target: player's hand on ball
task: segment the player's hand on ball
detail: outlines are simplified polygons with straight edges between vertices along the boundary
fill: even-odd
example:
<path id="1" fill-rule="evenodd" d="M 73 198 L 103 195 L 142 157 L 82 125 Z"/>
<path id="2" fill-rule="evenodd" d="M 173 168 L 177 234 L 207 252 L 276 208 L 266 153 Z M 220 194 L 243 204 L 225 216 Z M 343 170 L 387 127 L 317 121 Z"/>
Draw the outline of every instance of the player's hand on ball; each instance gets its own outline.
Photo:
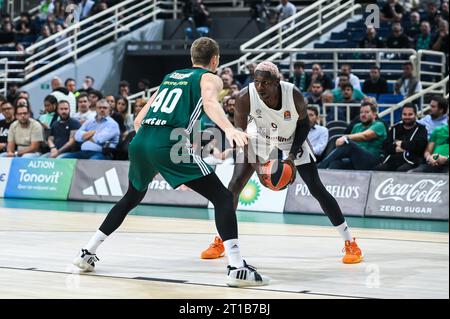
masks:
<path id="1" fill-rule="evenodd" d="M 289 184 L 293 184 L 296 178 L 296 168 L 294 162 L 294 160 L 290 157 L 283 161 L 282 162 L 287 164 L 291 166 L 291 168 L 294 173 L 293 173 L 290 181 Z"/>

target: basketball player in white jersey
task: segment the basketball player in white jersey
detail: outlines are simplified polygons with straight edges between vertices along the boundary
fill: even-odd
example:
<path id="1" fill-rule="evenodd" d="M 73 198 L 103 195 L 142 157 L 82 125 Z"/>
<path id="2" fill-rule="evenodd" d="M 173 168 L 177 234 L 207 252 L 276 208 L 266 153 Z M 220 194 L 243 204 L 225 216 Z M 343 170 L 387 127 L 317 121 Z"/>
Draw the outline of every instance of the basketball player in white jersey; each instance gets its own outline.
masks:
<path id="1" fill-rule="evenodd" d="M 307 106 L 301 92 L 291 83 L 280 81 L 280 74 L 277 66 L 270 62 L 264 61 L 255 68 L 254 82 L 241 91 L 236 101 L 234 117 L 236 128 L 246 131 L 250 136 L 248 148 L 245 152 L 245 159 L 242 164 L 239 160 L 235 165 L 233 176 L 228 187 L 234 197 L 234 204 L 237 209 L 239 195 L 255 171 L 269 159 L 277 159 L 268 155 L 275 153 L 277 157 L 278 150 L 283 152 L 286 162 L 295 165 L 300 175 L 313 197 L 319 201 L 320 205 L 341 236 L 344 241 L 345 254 L 342 261 L 348 264 L 359 263 L 363 258 L 362 253 L 355 240 L 351 235 L 345 219 L 335 198 L 326 190 L 319 177 L 315 161 L 315 157 L 307 139 L 310 126 L 307 114 Z M 223 256 L 224 251 L 221 239 L 217 236 L 215 240 L 202 254 L 201 259 L 214 259 Z M 257 161 L 253 161 L 256 155 Z"/>

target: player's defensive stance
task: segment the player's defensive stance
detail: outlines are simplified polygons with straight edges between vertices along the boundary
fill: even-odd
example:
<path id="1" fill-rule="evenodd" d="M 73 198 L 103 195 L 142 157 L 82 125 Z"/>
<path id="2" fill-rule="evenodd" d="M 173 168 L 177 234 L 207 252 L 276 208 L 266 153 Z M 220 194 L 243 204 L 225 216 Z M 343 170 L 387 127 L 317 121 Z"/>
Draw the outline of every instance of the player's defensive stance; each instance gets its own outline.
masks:
<path id="1" fill-rule="evenodd" d="M 345 254 L 343 258 L 343 263 L 359 263 L 363 258 L 362 253 L 351 234 L 338 204 L 334 197 L 326 190 L 319 177 L 314 155 L 307 139 L 310 128 L 306 106 L 301 92 L 291 83 L 280 81 L 280 74 L 277 66 L 265 60 L 256 67 L 255 72 L 254 82 L 242 90 L 236 101 L 234 117 L 236 128 L 247 131 L 250 137 L 248 146 L 243 163 L 237 161 L 228 189 L 233 193 L 234 207 L 237 208 L 239 195 L 244 188 L 250 178 L 260 165 L 255 163 L 254 159 L 257 158 L 260 163 L 267 161 L 269 155 L 281 150 L 289 163 L 294 163 L 300 175 L 313 197 L 319 201 L 321 207 L 343 239 Z M 204 259 L 213 259 L 221 257 L 225 253 L 221 238 L 217 236 L 214 241 L 200 256 Z"/>
<path id="2" fill-rule="evenodd" d="M 129 147 L 130 166 L 128 191 L 124 196 L 111 210 L 97 232 L 83 248 L 73 263 L 84 271 L 93 271 L 97 260 L 96 250 L 103 241 L 120 226 L 129 212 L 141 202 L 145 195 L 149 184 L 157 173 L 161 174 L 168 183 L 175 189 L 183 183 L 212 202 L 215 208 L 216 227 L 222 239 L 229 260 L 227 285 L 235 287 L 268 285 L 269 278 L 261 275 L 241 257 L 238 236 L 237 221 L 233 204 L 233 195 L 220 181 L 212 169 L 198 156 L 194 154 L 190 139 L 195 123 L 205 112 L 226 134 L 231 143 L 235 142 L 239 147 L 248 144 L 247 134 L 235 129 L 228 120 L 218 100 L 219 93 L 223 86 L 221 79 L 215 73 L 219 63 L 219 47 L 216 41 L 203 37 L 193 43 L 191 49 L 192 68 L 175 71 L 166 75 L 158 90 L 139 114 L 135 121 L 136 134 Z M 175 128 L 182 128 L 181 140 L 170 138 Z"/>

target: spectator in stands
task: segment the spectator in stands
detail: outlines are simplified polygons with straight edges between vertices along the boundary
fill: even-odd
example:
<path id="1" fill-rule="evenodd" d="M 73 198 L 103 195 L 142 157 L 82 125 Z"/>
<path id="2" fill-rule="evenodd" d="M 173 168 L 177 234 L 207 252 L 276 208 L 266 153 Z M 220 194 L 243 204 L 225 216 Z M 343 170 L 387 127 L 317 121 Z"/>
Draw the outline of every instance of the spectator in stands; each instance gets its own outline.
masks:
<path id="1" fill-rule="evenodd" d="M 63 86 L 62 81 L 59 77 L 56 76 L 52 78 L 51 83 L 51 90 L 53 91 L 58 88 Z"/>
<path id="2" fill-rule="evenodd" d="M 45 129 L 50 129 L 51 125 L 58 119 L 58 115 L 56 112 L 56 110 L 58 102 L 56 98 L 52 95 L 47 95 L 44 100 L 44 114 L 41 115 L 38 120 L 42 125 Z"/>
<path id="3" fill-rule="evenodd" d="M 388 1 L 383 7 L 381 10 L 381 21 L 394 22 L 400 22 L 403 16 L 404 10 L 402 6 L 398 2 L 398 0 L 388 0 Z"/>
<path id="4" fill-rule="evenodd" d="M 334 109 L 330 108 L 325 108 L 324 104 L 329 104 L 334 102 L 333 99 L 333 95 L 332 91 L 328 90 L 327 90 L 323 92 L 321 97 L 322 105 L 322 114 L 326 114 L 327 120 L 327 122 L 329 118 L 331 121 L 331 117 L 330 117 L 333 111 L 332 110 Z"/>
<path id="5" fill-rule="evenodd" d="M 14 32 L 12 23 L 5 23 L 4 21 L 0 34 L 0 45 L 5 46 L 11 47 L 15 46 L 16 42 L 16 35 Z"/>
<path id="6" fill-rule="evenodd" d="M 447 123 L 434 129 L 429 140 L 429 142 L 425 151 L 424 156 L 426 163 L 420 165 L 416 168 L 411 171 L 418 172 L 449 173 L 449 139 L 448 120 L 447 116 Z"/>
<path id="7" fill-rule="evenodd" d="M 58 102 L 64 100 L 64 101 L 68 101 L 70 105 L 70 111 L 72 115 L 76 113 L 76 109 L 77 103 L 75 94 L 74 94 L 64 87 L 59 87 L 54 90 L 51 94 L 52 95 L 56 98 Z"/>
<path id="8" fill-rule="evenodd" d="M 91 90 L 88 95 L 89 96 L 90 108 L 91 111 L 96 111 L 97 109 L 97 102 L 102 99 L 103 99 L 103 95 L 100 91 L 96 90 Z"/>
<path id="9" fill-rule="evenodd" d="M 436 3 L 433 1 L 428 1 L 426 5 L 426 11 L 423 20 L 424 21 L 428 22 L 430 27 L 433 32 L 437 29 L 438 25 L 437 24 L 438 17 L 440 16 L 440 12 L 438 11 L 438 7 Z"/>
<path id="10" fill-rule="evenodd" d="M 372 26 L 368 26 L 367 28 L 365 37 L 359 42 L 359 48 L 382 48 L 385 46 L 383 41 L 379 36 L 378 38 L 376 29 Z"/>
<path id="11" fill-rule="evenodd" d="M 150 89 L 150 81 L 147 79 L 143 78 L 139 80 L 137 84 L 139 92 Z"/>
<path id="12" fill-rule="evenodd" d="M 441 14 L 442 18 L 448 22 L 449 22 L 449 4 L 448 0 L 444 0 L 443 2 L 442 0 L 441 10 Z"/>
<path id="13" fill-rule="evenodd" d="M 411 44 L 409 39 L 408 36 L 403 33 L 403 29 L 400 23 L 394 23 L 392 26 L 392 32 L 386 41 L 387 48 L 395 48 L 399 49 L 406 48 L 411 48 Z"/>
<path id="14" fill-rule="evenodd" d="M 416 50 L 427 50 L 431 49 L 432 42 L 432 37 L 430 25 L 427 21 L 422 21 L 420 29 L 421 33 L 419 35 L 417 39 L 416 46 Z"/>
<path id="15" fill-rule="evenodd" d="M 72 51 L 71 43 L 69 38 L 68 38 L 67 34 L 61 33 L 60 35 L 55 38 L 56 48 L 56 49 L 59 53 L 58 55 L 59 57 L 63 57 L 71 53 Z M 62 25 L 61 24 L 57 24 L 55 33 L 59 33 L 60 32 L 64 29 Z"/>
<path id="16" fill-rule="evenodd" d="M 420 25 L 421 27 L 420 20 L 420 15 L 418 12 L 414 11 L 410 13 L 410 19 L 408 27 L 406 30 L 406 35 L 408 36 L 410 43 L 416 43 L 418 37 L 420 33 Z"/>
<path id="17" fill-rule="evenodd" d="M 104 1 L 100 1 L 102 2 L 98 2 L 91 11 L 90 17 L 97 14 L 108 9 L 108 4 Z"/>
<path id="18" fill-rule="evenodd" d="M 28 100 L 29 100 L 30 96 L 28 92 L 26 91 L 19 91 L 18 94 L 18 98 L 24 98 Z"/>
<path id="19" fill-rule="evenodd" d="M 231 85 L 233 82 L 233 77 L 226 73 L 224 74 L 222 74 L 221 77 L 223 84 L 223 88 L 219 94 L 219 102 L 221 102 L 222 103 L 225 96 L 231 95 Z"/>
<path id="20" fill-rule="evenodd" d="M 18 35 L 20 35 L 21 38 L 31 34 L 31 25 L 30 20 L 31 22 L 30 14 L 27 12 L 21 12 L 20 16 L 20 20 L 17 23 L 15 28 L 17 36 Z"/>
<path id="21" fill-rule="evenodd" d="M 436 51 L 440 51 L 444 53 L 448 56 L 449 52 L 449 23 L 444 20 L 440 22 L 438 32 L 432 41 L 432 49 Z"/>
<path id="22" fill-rule="evenodd" d="M 370 78 L 365 81 L 363 85 L 362 92 L 366 94 L 384 94 L 388 93 L 388 89 L 387 80 L 381 76 L 380 68 L 377 66 L 372 66 L 370 73 Z"/>
<path id="23" fill-rule="evenodd" d="M 86 75 L 84 80 L 83 83 L 82 88 L 77 91 L 81 92 L 85 92 L 90 93 L 94 88 L 93 86 L 95 81 L 94 78 L 88 75 Z"/>
<path id="24" fill-rule="evenodd" d="M 76 89 L 76 83 L 75 79 L 71 78 L 67 78 L 65 82 L 64 83 L 65 88 L 70 92 L 71 92 L 76 95 L 77 90 Z"/>
<path id="25" fill-rule="evenodd" d="M 56 18 L 54 14 L 52 13 L 50 14 L 48 14 L 46 23 L 49 27 L 50 28 L 50 32 L 51 34 L 55 34 L 57 31 Z M 57 43 L 56 40 L 55 42 Z"/>
<path id="26" fill-rule="evenodd" d="M 343 99 L 342 103 L 349 104 L 358 104 L 362 101 L 360 100 L 355 100 L 354 97 L 354 90 L 352 85 L 351 84 L 347 84 L 343 86 L 343 90 L 342 95 L 343 95 Z M 354 107 L 350 107 L 350 120 L 355 119 L 353 118 L 358 117 L 359 113 L 358 109 Z M 343 120 L 346 121 L 346 118 L 347 110 L 343 108 L 338 109 L 339 120 Z"/>
<path id="27" fill-rule="evenodd" d="M 55 8 L 54 0 L 42 0 L 40 4 L 39 11 L 39 18 L 44 21 L 45 20 L 47 19 L 48 15 L 54 12 Z"/>
<path id="28" fill-rule="evenodd" d="M 430 138 L 433 131 L 438 127 L 445 125 L 448 121 L 448 117 L 447 113 L 448 109 L 448 102 L 445 98 L 435 95 L 437 96 L 433 96 L 430 102 L 430 113 L 423 118 L 417 121 L 426 127 L 428 134 L 428 138 Z"/>
<path id="29" fill-rule="evenodd" d="M 233 70 L 229 67 L 224 67 L 220 73 L 220 76 L 224 75 L 222 74 L 227 74 L 231 77 L 232 81 L 232 83 L 234 83 L 238 84 L 239 87 L 242 87 L 242 85 L 235 79 Z"/>
<path id="30" fill-rule="evenodd" d="M 53 123 L 51 127 L 51 131 L 48 140 L 48 145 L 51 151 L 41 156 L 46 157 L 55 158 L 66 152 L 70 152 L 74 151 L 77 144 L 74 138 L 75 133 L 81 127 L 80 122 L 70 117 L 70 104 L 66 101 L 59 101 L 57 108 L 57 113 L 59 117 L 59 120 Z"/>
<path id="31" fill-rule="evenodd" d="M 310 82 L 308 85 L 308 92 L 311 92 L 311 87 L 312 83 L 319 81 L 322 85 L 324 89 L 325 90 L 329 90 L 333 89 L 333 85 L 332 81 L 322 70 L 321 66 L 318 64 L 313 64 L 312 67 L 312 72 L 309 78 Z"/>
<path id="32" fill-rule="evenodd" d="M 41 32 L 39 36 L 36 41 L 37 42 L 44 40 L 51 36 L 51 31 L 50 27 L 46 24 L 44 24 L 41 28 Z M 39 46 L 36 50 L 36 52 L 39 52 L 50 47 L 54 45 L 54 40 L 52 40 L 44 44 Z M 51 53 L 52 53 L 53 50 L 49 51 L 51 52 L 47 52 L 47 55 Z"/>
<path id="33" fill-rule="evenodd" d="M 112 110 L 113 114 L 116 110 L 116 99 L 114 95 L 109 95 L 105 97 L 106 100 L 109 104 L 111 108 L 111 112 Z"/>
<path id="34" fill-rule="evenodd" d="M 72 153 L 67 153 L 61 156 L 61 158 L 95 159 L 97 160 L 106 159 L 111 159 L 110 155 L 105 155 L 104 152 L 107 148 L 114 149 L 118 144 L 120 136 L 120 132 L 118 124 L 109 116 L 110 112 L 110 107 L 107 101 L 102 99 L 97 102 L 97 114 L 94 120 L 87 120 L 75 134 L 75 140 L 81 144 L 81 151 Z"/>
<path id="35" fill-rule="evenodd" d="M 382 145 L 387 135 L 385 125 L 377 119 L 377 110 L 375 106 L 362 104 L 360 111 L 360 117 L 361 123 L 356 124 L 353 128 L 351 134 L 340 137 L 336 141 L 336 149 L 331 152 L 318 166 L 319 168 L 338 169 L 344 169 L 367 170 L 371 169 L 379 163 L 382 150 Z"/>
<path id="36" fill-rule="evenodd" d="M 293 66 L 294 67 L 294 71 L 293 75 L 289 80 L 289 82 L 293 83 L 301 92 L 306 92 L 308 83 L 309 81 L 308 76 L 305 71 L 305 64 L 302 62 L 295 62 Z"/>
<path id="37" fill-rule="evenodd" d="M 208 35 L 210 31 L 210 14 L 207 8 L 203 2 L 203 0 L 191 0 L 189 5 L 187 2 L 185 6 L 189 6 L 185 14 L 190 15 L 193 22 L 193 26 L 196 31 L 194 34 L 192 27 L 190 27 L 185 30 L 186 34 L 189 39 L 193 39 L 204 36 Z"/>
<path id="38" fill-rule="evenodd" d="M 413 76 L 413 70 L 414 68 L 412 62 L 406 62 L 403 66 L 403 74 L 401 78 L 395 83 L 394 88 L 394 93 L 399 94 L 405 97 L 409 97 L 422 90 L 422 85 L 417 78 Z"/>
<path id="39" fill-rule="evenodd" d="M 311 94 L 307 97 L 307 101 L 309 105 L 314 104 L 314 105 L 318 105 L 321 109 L 322 105 L 322 95 L 324 91 L 324 89 L 321 83 L 322 82 L 317 81 L 311 84 Z"/>
<path id="40" fill-rule="evenodd" d="M 427 131 L 425 127 L 417 122 L 417 107 L 412 103 L 407 103 L 402 108 L 402 121 L 390 128 L 387 138 L 383 145 L 384 153 L 386 157 L 383 163 L 378 165 L 373 169 L 383 171 L 398 171 L 405 172 L 417 167 L 420 163 L 425 149 L 427 145 Z"/>
<path id="41" fill-rule="evenodd" d="M 78 20 L 82 20 L 90 16 L 90 14 L 93 9 L 95 5 L 95 1 L 91 0 L 80 0 L 78 6 L 77 14 L 78 12 L 79 14 Z"/>
<path id="42" fill-rule="evenodd" d="M 276 8 L 277 14 L 277 18 L 278 22 L 280 22 L 292 16 L 296 13 L 297 10 L 294 4 L 293 4 L 288 0 L 281 0 L 279 5 Z M 289 26 L 293 26 L 294 22 L 294 21 L 289 25 L 287 25 L 283 28 L 288 28 Z"/>
<path id="43" fill-rule="evenodd" d="M 233 83 L 230 87 L 232 94 L 237 93 L 240 91 L 240 88 L 238 84 L 237 83 Z"/>
<path id="44" fill-rule="evenodd" d="M 257 65 L 256 63 L 249 63 L 246 67 L 248 71 L 248 75 L 247 76 L 243 82 L 243 83 L 242 87 L 246 87 L 251 83 L 254 81 L 254 72 Z"/>
<path id="45" fill-rule="evenodd" d="M 327 128 L 319 125 L 319 109 L 316 107 L 308 106 L 307 111 L 311 128 L 308 134 L 308 139 L 315 155 L 318 157 L 320 157 L 324 151 L 327 145 L 329 136 Z"/>
<path id="46" fill-rule="evenodd" d="M 343 95 L 344 89 L 348 84 L 351 84 L 349 75 L 344 73 L 339 76 L 339 81 L 338 79 L 339 87 L 333 90 L 332 89 L 333 97 L 333 102 L 338 103 L 342 103 L 344 99 Z M 353 92 L 352 99 L 356 101 L 361 101 L 364 97 L 365 95 L 358 89 L 356 89 L 352 84 Z"/>
<path id="47" fill-rule="evenodd" d="M 3 115 L 3 119 L 0 120 L 0 153 L 7 152 L 8 132 L 11 125 L 15 120 L 14 112 L 14 108 L 12 104 L 6 101 L 2 103 L 0 107 L 1 113 Z"/>
<path id="48" fill-rule="evenodd" d="M 129 103 L 127 99 L 123 97 L 118 97 L 116 100 L 116 104 L 115 109 L 116 111 L 111 114 L 111 118 L 115 120 L 118 123 L 120 132 L 122 136 L 127 135 L 130 131 L 134 130 L 134 124 L 132 118 L 130 114 L 128 114 Z"/>
<path id="49" fill-rule="evenodd" d="M 135 102 L 135 104 L 133 112 L 133 123 L 137 116 L 144 107 L 148 101 L 146 99 L 142 98 L 138 98 Z"/>
<path id="50" fill-rule="evenodd" d="M 349 80 L 349 83 L 352 84 L 353 88 L 360 91 L 361 90 L 360 79 L 350 71 L 352 71 L 350 64 L 343 64 L 341 67 L 341 75 L 347 75 Z M 335 79 L 335 85 L 334 87 L 335 89 L 339 87 L 340 85 L 340 79 L 341 77 L 340 76 Z"/>
<path id="51" fill-rule="evenodd" d="M 18 90 L 19 86 L 17 82 L 10 82 L 8 86 L 8 90 L 6 96 L 7 101 L 13 104 L 18 97 Z"/>
<path id="52" fill-rule="evenodd" d="M 90 104 L 87 93 L 83 92 L 84 93 L 80 93 L 77 99 L 78 111 L 77 113 L 72 116 L 72 117 L 80 122 L 80 124 L 84 124 L 86 121 L 95 119 L 96 113 L 96 112 L 90 110 L 89 105 L 90 107 Z"/>
<path id="53" fill-rule="evenodd" d="M 30 108 L 19 104 L 15 109 L 15 113 L 16 121 L 10 125 L 8 133 L 8 139 L 7 152 L 0 155 L 3 157 L 17 157 L 32 158 L 40 156 L 40 146 L 44 139 L 43 136 L 43 130 L 41 124 L 32 118 L 31 115 Z"/>
<path id="54" fill-rule="evenodd" d="M 224 99 L 224 110 L 230 122 L 234 125 L 234 116 L 236 101 L 236 99 L 238 95 L 238 93 L 233 93 L 232 95 L 228 96 Z"/>
<path id="55" fill-rule="evenodd" d="M 123 80 L 124 81 L 120 81 L 119 86 L 119 96 L 126 98 L 129 96 L 130 91 L 130 87 L 128 82 Z"/>
<path id="56" fill-rule="evenodd" d="M 19 97 L 14 101 L 13 105 L 15 109 L 20 106 L 24 106 L 29 108 L 31 111 L 31 105 L 28 99 L 23 97 Z"/>

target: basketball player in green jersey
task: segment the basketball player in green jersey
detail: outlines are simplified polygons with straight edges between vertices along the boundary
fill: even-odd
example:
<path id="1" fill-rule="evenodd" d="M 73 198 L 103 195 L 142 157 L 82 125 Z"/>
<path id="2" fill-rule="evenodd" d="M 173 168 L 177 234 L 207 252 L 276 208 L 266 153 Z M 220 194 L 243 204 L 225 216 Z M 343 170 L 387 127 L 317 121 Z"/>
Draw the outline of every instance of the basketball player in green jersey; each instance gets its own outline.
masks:
<path id="1" fill-rule="evenodd" d="M 198 39 L 192 44 L 191 51 L 192 68 L 175 71 L 165 76 L 158 90 L 151 98 L 135 120 L 135 128 L 137 133 L 129 147 L 130 166 L 128 191 L 124 196 L 111 210 L 99 229 L 72 263 L 84 271 L 93 271 L 97 260 L 96 250 L 103 241 L 120 226 L 129 212 L 141 202 L 146 193 L 148 185 L 158 172 L 174 188 L 184 184 L 205 197 L 214 204 L 216 226 L 223 241 L 229 261 L 226 285 L 236 287 L 267 285 L 270 279 L 259 274 L 254 267 L 248 265 L 241 257 L 238 236 L 237 221 L 231 192 L 224 186 L 211 168 L 193 151 L 190 139 L 197 121 L 204 113 L 222 129 L 230 142 L 242 147 L 248 143 L 247 134 L 234 128 L 227 118 L 217 98 L 223 86 L 221 79 L 215 73 L 219 63 L 219 45 L 212 39 L 204 37 Z M 182 133 L 180 138 L 180 128 Z"/>

